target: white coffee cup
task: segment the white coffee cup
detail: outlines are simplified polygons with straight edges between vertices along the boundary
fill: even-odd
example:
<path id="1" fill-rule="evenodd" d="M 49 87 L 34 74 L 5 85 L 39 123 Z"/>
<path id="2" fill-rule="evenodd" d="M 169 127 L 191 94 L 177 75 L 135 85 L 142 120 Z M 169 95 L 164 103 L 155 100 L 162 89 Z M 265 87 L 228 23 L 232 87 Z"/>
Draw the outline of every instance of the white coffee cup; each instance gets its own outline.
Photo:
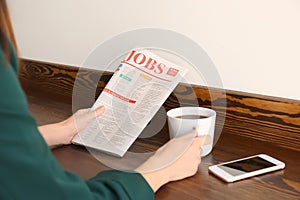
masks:
<path id="1" fill-rule="evenodd" d="M 209 135 L 212 142 L 213 141 L 214 135 L 216 115 L 215 111 L 211 109 L 200 107 L 181 107 L 172 109 L 167 112 L 168 119 L 169 133 L 170 139 L 189 133 L 196 129 L 198 133 L 198 136 Z M 211 152 L 213 146 L 213 142 L 210 143 L 202 147 L 202 152 L 201 156 L 203 157 L 207 155 Z M 206 116 L 202 118 L 199 116 Z"/>

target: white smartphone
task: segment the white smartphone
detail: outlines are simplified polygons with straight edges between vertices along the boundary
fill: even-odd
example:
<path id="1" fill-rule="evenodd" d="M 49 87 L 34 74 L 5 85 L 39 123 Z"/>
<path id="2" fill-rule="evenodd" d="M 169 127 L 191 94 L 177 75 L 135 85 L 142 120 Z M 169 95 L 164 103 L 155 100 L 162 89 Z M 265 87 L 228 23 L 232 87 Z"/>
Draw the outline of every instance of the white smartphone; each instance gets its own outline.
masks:
<path id="1" fill-rule="evenodd" d="M 208 168 L 210 172 L 227 182 L 232 182 L 265 173 L 277 170 L 282 169 L 285 167 L 285 163 L 282 162 L 265 154 L 261 154 L 253 156 L 252 156 L 227 162 L 220 164 L 211 166 Z"/>

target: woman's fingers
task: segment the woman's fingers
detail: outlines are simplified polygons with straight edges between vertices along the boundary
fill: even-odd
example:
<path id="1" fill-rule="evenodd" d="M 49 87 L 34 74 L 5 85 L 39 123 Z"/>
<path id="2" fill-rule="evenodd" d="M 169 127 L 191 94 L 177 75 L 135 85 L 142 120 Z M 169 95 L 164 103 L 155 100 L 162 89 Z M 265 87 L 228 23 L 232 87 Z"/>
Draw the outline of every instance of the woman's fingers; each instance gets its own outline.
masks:
<path id="1" fill-rule="evenodd" d="M 72 122 L 74 127 L 75 127 L 76 133 L 77 133 L 82 130 L 94 119 L 100 116 L 104 113 L 105 109 L 105 108 L 103 105 L 99 107 L 92 111 L 90 108 L 86 109 L 81 109 L 76 112 L 70 119 L 74 118 L 73 119 L 72 121 L 68 120 L 66 121 L 68 122 Z"/>

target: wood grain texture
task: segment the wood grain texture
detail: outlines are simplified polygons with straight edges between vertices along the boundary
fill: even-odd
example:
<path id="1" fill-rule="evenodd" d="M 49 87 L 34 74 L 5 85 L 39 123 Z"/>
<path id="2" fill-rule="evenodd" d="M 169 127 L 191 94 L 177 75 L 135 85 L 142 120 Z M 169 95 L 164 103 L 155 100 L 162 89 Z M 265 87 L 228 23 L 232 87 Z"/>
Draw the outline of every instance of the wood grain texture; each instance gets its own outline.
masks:
<path id="1" fill-rule="evenodd" d="M 300 101 L 286 99 L 266 96 L 226 90 L 226 94 L 222 90 L 200 86 L 190 85 L 181 83 L 176 88 L 164 104 L 163 107 L 167 110 L 180 106 L 201 106 L 216 109 L 218 117 L 216 127 L 218 132 L 227 132 L 233 135 L 237 135 L 258 140 L 264 142 L 273 144 L 290 149 L 300 151 Z M 62 65 L 35 61 L 23 59 L 20 68 L 19 78 L 25 91 L 28 95 L 38 93 L 40 98 L 49 99 L 53 99 L 59 102 L 67 104 L 73 104 L 73 111 L 83 107 L 90 107 L 112 76 L 112 72 L 104 72 L 87 69 L 80 69 L 76 67 Z M 224 126 L 223 121 L 226 112 L 226 116 Z M 76 79 L 76 84 L 74 85 Z"/>
<path id="2" fill-rule="evenodd" d="M 199 199 L 204 200 L 234 199 L 245 200 L 261 199 L 266 200 L 298 200 L 300 196 L 300 175 L 299 171 L 300 165 L 300 151 L 296 151 L 291 149 L 280 147 L 271 143 L 258 140 L 229 132 L 223 128 L 223 132 L 217 144 L 211 154 L 202 159 L 198 172 L 195 176 L 183 180 L 170 183 L 161 188 L 155 195 L 155 199 L 172 200 L 180 200 L 184 199 L 193 200 Z M 266 153 L 285 162 L 287 167 L 284 170 L 278 171 L 234 183 L 226 184 L 208 173 L 208 166 L 219 163 L 260 153 Z M 67 145 L 52 150 L 53 154 L 64 169 L 76 174 L 84 179 L 88 179 L 94 176 L 98 173 L 104 170 L 111 169 L 95 159 L 83 146 Z M 28 97 L 30 109 L 37 120 L 38 124 L 42 124 L 60 121 L 69 116 L 72 112 L 71 105 L 60 102 L 54 99 L 43 99 L 37 94 Z M 156 149 L 169 139 L 166 136 L 166 130 L 162 130 L 159 134 L 155 135 L 156 139 L 150 138 L 136 141 L 133 145 L 130 151 L 147 151 Z"/>
<path id="3" fill-rule="evenodd" d="M 212 153 L 203 158 L 197 174 L 184 180 L 170 183 L 160 189 L 155 195 L 155 199 L 188 199 L 193 200 L 200 199 L 207 200 L 232 199 L 251 200 L 255 199 L 274 200 L 278 199 L 282 200 L 299 199 L 300 195 L 300 175 L 299 170 L 300 166 L 299 135 L 299 102 L 296 101 L 230 91 L 226 91 L 226 96 L 219 90 L 196 86 L 191 87 L 181 83 L 168 99 L 164 105 L 167 110 L 180 105 L 196 105 L 211 107 L 212 101 L 220 117 L 227 111 L 226 119 L 222 134 Z M 88 90 L 94 91 L 92 99 L 95 99 L 111 76 L 111 73 L 104 73 L 98 84 L 98 71 L 83 70 L 78 73 L 78 68 L 33 61 L 24 60 L 20 70 L 20 79 L 27 94 L 30 110 L 37 120 L 38 124 L 46 124 L 60 121 L 72 114 L 72 103 L 72 99 L 75 77 L 79 74 L 84 87 L 80 88 L 83 95 L 78 96 L 80 102 L 78 107 L 88 106 L 94 102 L 92 100 L 86 101 Z M 286 169 L 230 184 L 226 184 L 208 173 L 208 166 L 219 163 L 261 153 L 265 153 L 286 162 Z M 93 157 L 83 146 L 67 145 L 52 150 L 53 154 L 64 169 L 74 173 L 85 179 L 91 178 L 99 172 L 109 168 Z M 154 137 L 137 140 L 130 149 L 130 151 L 138 152 L 153 151 L 169 140 L 166 126 Z M 222 101 L 225 97 L 228 105 L 223 105 Z M 210 95 L 213 91 L 216 95 Z"/>

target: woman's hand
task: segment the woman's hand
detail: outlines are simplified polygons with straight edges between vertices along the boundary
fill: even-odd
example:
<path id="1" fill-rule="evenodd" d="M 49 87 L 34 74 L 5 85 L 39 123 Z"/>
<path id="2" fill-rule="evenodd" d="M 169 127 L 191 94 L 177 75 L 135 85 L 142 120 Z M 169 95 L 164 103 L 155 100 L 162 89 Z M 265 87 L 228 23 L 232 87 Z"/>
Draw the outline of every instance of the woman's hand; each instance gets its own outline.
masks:
<path id="1" fill-rule="evenodd" d="M 155 193 L 162 185 L 163 185 L 169 182 L 178 180 L 186 178 L 194 175 L 197 171 L 199 165 L 201 161 L 201 147 L 205 144 L 211 143 L 212 142 L 209 136 L 195 137 L 195 133 L 190 133 L 178 138 L 172 139 L 157 151 L 157 153 L 148 160 L 140 167 L 136 171 L 140 172 L 142 175 L 152 188 Z M 183 153 L 178 157 L 174 159 L 174 152 L 178 151 L 179 148 L 181 151 L 183 146 L 187 147 Z M 163 162 L 167 159 L 170 165 L 165 165 L 165 167 L 157 168 L 157 162 Z M 153 171 L 148 171 L 152 167 L 158 169 Z M 174 162 L 169 162 L 171 156 Z M 190 146 L 184 146 L 188 144 Z"/>
<path id="2" fill-rule="evenodd" d="M 70 117 L 67 119 L 58 123 L 51 124 L 40 126 L 38 128 L 40 132 L 49 146 L 59 145 L 64 144 L 70 144 L 73 138 L 78 132 L 82 130 L 94 119 L 102 115 L 105 109 L 104 106 L 99 107 L 93 111 L 89 109 L 83 109 L 79 110 Z"/>

